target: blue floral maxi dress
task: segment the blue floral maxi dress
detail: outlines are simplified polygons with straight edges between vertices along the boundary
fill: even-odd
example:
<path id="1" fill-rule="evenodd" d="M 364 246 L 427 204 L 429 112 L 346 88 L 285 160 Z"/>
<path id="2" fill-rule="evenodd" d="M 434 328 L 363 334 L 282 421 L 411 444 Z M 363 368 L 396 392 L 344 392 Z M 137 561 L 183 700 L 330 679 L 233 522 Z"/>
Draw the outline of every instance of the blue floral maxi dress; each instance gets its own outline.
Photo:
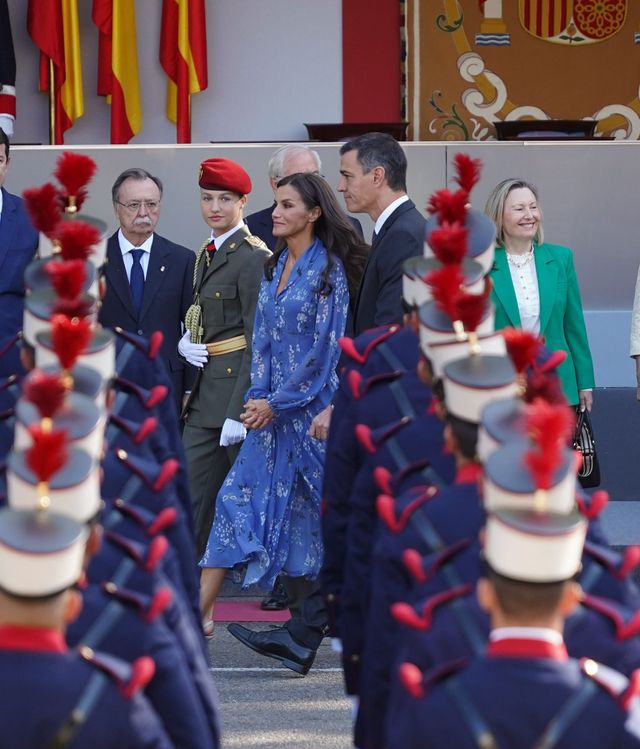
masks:
<path id="1" fill-rule="evenodd" d="M 258 584 L 269 591 L 281 571 L 292 577 L 317 577 L 322 561 L 322 544 L 320 524 L 320 505 L 325 443 L 310 437 L 308 433 L 313 417 L 328 405 L 337 386 L 338 340 L 344 333 L 349 298 L 347 282 L 342 264 L 336 259 L 329 278 L 332 289 L 326 297 L 319 293 L 321 275 L 327 264 L 327 250 L 317 239 L 297 261 L 284 288 L 276 293 L 288 254 L 286 248 L 279 258 L 271 281 L 263 279 L 259 293 L 253 337 L 251 385 L 246 398 L 266 398 L 275 414 L 275 420 L 265 428 L 250 431 L 216 499 L 216 512 L 206 549 L 199 566 L 229 568 L 246 564 L 243 586 Z"/>

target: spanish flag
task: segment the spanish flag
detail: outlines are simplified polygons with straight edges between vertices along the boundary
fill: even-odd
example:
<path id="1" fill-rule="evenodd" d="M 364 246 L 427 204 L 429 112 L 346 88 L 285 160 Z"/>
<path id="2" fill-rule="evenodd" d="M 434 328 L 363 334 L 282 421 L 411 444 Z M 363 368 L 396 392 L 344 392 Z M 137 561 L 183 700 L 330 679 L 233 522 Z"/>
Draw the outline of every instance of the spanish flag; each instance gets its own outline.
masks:
<path id="1" fill-rule="evenodd" d="M 167 118 L 177 124 L 177 143 L 191 143 L 191 125 L 190 96 L 207 88 L 208 84 L 205 8 L 204 0 L 163 0 L 163 4 L 160 47 L 160 62 L 168 77 L 167 98 Z"/>
<path id="2" fill-rule="evenodd" d="M 13 125 L 16 114 L 16 98 L 15 91 L 16 69 L 16 62 L 7 0 L 0 0 L 0 126 L 8 136 L 13 135 Z"/>
<path id="3" fill-rule="evenodd" d="M 92 18 L 99 30 L 98 67 L 98 77 L 97 94 L 106 96 L 111 105 L 111 143 L 115 144 L 128 143 L 131 138 L 142 129 L 142 113 L 138 72 L 135 12 L 134 0 L 93 0 Z"/>
<path id="4" fill-rule="evenodd" d="M 77 0 L 29 0 L 27 22 L 29 35 L 40 50 L 40 71 L 39 90 L 50 91 L 50 61 L 53 65 L 53 142 L 61 145 L 64 141 L 64 133 L 84 112 Z"/>

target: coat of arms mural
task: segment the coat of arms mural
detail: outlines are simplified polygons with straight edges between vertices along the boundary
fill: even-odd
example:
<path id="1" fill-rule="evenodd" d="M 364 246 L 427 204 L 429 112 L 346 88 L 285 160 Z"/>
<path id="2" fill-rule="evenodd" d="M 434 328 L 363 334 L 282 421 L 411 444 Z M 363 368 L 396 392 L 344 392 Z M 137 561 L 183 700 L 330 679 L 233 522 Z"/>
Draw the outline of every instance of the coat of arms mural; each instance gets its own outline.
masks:
<path id="1" fill-rule="evenodd" d="M 487 140 L 495 137 L 495 122 L 526 119 L 545 120 L 563 119 L 596 120 L 596 136 L 620 139 L 640 139 L 640 65 L 640 3 L 621 0 L 404 0 L 405 97 L 406 117 L 411 123 L 413 140 Z"/>

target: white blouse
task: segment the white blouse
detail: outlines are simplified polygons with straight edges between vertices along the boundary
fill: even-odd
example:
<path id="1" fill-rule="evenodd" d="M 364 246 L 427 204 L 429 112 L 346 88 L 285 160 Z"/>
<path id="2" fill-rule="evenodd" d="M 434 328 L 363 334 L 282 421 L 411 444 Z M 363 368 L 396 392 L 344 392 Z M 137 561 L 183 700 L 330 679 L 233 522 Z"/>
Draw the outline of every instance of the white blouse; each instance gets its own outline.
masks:
<path id="1" fill-rule="evenodd" d="M 514 289 L 521 321 L 521 326 L 523 330 L 536 334 L 540 334 L 540 297 L 533 251 L 524 255 L 511 255 L 507 253 L 508 264 Z"/>

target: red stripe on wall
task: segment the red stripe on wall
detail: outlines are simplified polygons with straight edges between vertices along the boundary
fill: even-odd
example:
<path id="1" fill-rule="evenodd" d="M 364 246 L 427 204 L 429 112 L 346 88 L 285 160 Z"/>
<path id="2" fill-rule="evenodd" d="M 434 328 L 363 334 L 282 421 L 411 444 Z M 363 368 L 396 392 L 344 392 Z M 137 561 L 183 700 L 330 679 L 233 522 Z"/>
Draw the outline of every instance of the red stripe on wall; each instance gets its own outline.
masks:
<path id="1" fill-rule="evenodd" d="M 369 0 L 342 0 L 343 76 L 343 122 L 397 122 L 400 118 L 400 97 L 401 75 L 400 46 L 400 5 L 398 0 L 378 0 L 374 3 Z"/>

